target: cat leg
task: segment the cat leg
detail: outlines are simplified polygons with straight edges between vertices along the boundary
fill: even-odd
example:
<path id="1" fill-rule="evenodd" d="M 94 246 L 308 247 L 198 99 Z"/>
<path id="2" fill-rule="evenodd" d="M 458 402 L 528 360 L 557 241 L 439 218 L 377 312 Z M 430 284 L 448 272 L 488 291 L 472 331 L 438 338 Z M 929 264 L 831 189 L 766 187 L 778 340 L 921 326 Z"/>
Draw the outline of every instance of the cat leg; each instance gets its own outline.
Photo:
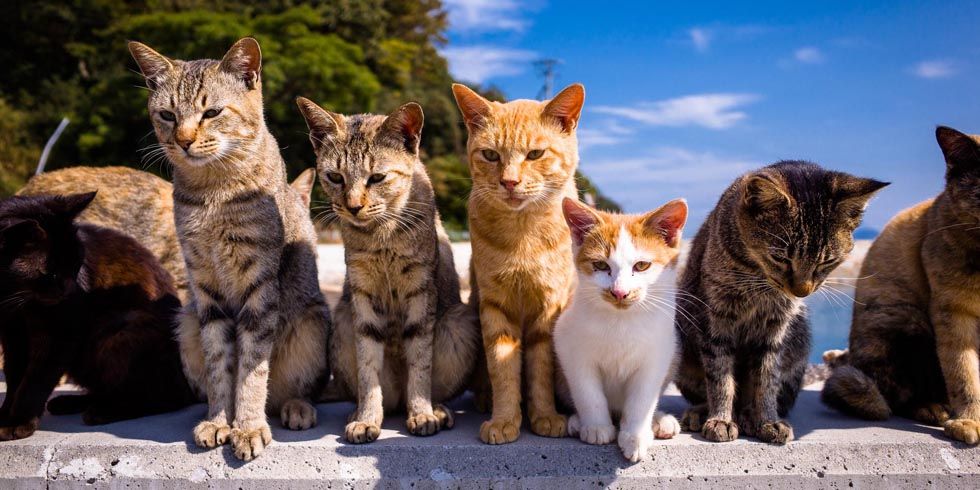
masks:
<path id="1" fill-rule="evenodd" d="M 46 402 L 66 370 L 65 362 L 69 357 L 69 353 L 57 348 L 57 343 L 45 338 L 40 338 L 28 343 L 31 347 L 30 356 L 15 392 L 7 392 L 6 398 L 11 400 L 0 429 L 0 441 L 26 438 L 32 435 L 39 426 L 40 418 L 44 411 Z M 38 335 L 38 337 L 50 335 L 46 332 Z"/>
<path id="2" fill-rule="evenodd" d="M 279 280 L 270 280 L 256 284 L 238 316 L 238 365 L 235 398 L 235 415 L 230 438 L 234 453 L 240 460 L 249 461 L 259 456 L 273 440 L 266 413 L 268 394 L 268 383 L 273 339 L 280 324 L 279 295 Z"/>
<path id="3" fill-rule="evenodd" d="M 231 320 L 217 304 L 204 294 L 196 294 L 198 316 L 201 327 L 201 343 L 204 353 L 204 365 L 206 369 L 206 380 L 205 387 L 208 404 L 208 415 L 193 430 L 193 436 L 196 444 L 203 448 L 212 448 L 225 444 L 231 432 L 230 419 L 232 414 L 235 374 L 234 358 L 235 354 L 235 327 Z"/>
<path id="4" fill-rule="evenodd" d="M 476 362 L 484 362 L 481 358 L 482 349 L 480 345 L 479 318 L 474 308 L 462 303 L 453 306 L 437 321 L 434 332 L 432 376 L 432 401 L 440 404 L 434 406 L 433 411 L 440 423 L 441 428 L 452 428 L 455 423 L 450 409 L 441 404 L 454 398 L 464 390 L 467 382 L 472 377 Z"/>
<path id="5" fill-rule="evenodd" d="M 626 396 L 621 419 L 618 442 L 625 458 L 634 463 L 646 458 L 651 444 L 654 438 L 653 426 L 654 422 L 654 417 L 661 393 L 661 380 L 666 379 L 670 366 L 670 360 L 657 359 L 660 363 L 641 367 L 630 379 L 627 385 Z M 666 425 L 669 421 L 661 417 L 660 423 Z M 672 422 L 676 426 L 676 419 Z"/>
<path id="6" fill-rule="evenodd" d="M 616 436 L 616 429 L 611 418 L 610 411 L 603 387 L 601 376 L 597 368 L 587 364 L 584 360 L 572 361 L 563 363 L 562 367 L 566 376 L 576 412 L 569 421 L 569 435 L 579 437 L 584 443 L 601 445 L 611 443 Z"/>
<path id="7" fill-rule="evenodd" d="M 524 333 L 524 359 L 527 367 L 525 373 L 528 385 L 528 412 L 532 431 L 537 435 L 549 437 L 565 437 L 567 418 L 557 412 L 556 407 L 554 378 L 555 368 L 555 358 L 552 335 L 555 323 L 560 313 L 560 303 L 553 298 L 546 299 L 546 308 L 551 307 L 550 311 L 546 310 Z"/>
<path id="8" fill-rule="evenodd" d="M 355 289 L 352 294 L 352 317 L 354 324 L 354 336 L 357 380 L 357 408 L 345 428 L 345 437 L 348 442 L 357 443 L 365 443 L 375 441 L 380 435 L 380 429 L 383 419 L 383 405 L 381 377 L 384 367 L 385 355 L 383 342 L 384 322 L 375 312 L 371 298 L 366 293 Z"/>
<path id="9" fill-rule="evenodd" d="M 499 302 L 483 296 L 480 300 L 480 320 L 489 376 L 492 390 L 492 410 L 491 419 L 482 423 L 480 430 L 480 437 L 483 442 L 489 444 L 501 444 L 515 441 L 519 435 L 522 417 L 521 408 L 521 379 L 522 361 L 520 327 L 508 317 Z"/>
<path id="10" fill-rule="evenodd" d="M 89 394 L 73 394 L 71 395 L 60 395 L 52 399 L 47 402 L 47 411 L 53 415 L 66 415 L 82 413 L 93 403 Z"/>
<path id="11" fill-rule="evenodd" d="M 753 387 L 748 394 L 749 398 L 745 402 L 748 410 L 743 423 L 748 432 L 764 442 L 779 444 L 785 444 L 793 440 L 793 428 L 784 420 L 779 419 L 777 399 L 781 388 L 779 365 L 779 350 L 783 346 L 766 344 L 762 346 L 762 351 L 757 353 L 745 361 L 750 365 L 746 382 L 751 383 Z"/>
<path id="12" fill-rule="evenodd" d="M 701 431 L 703 436 L 710 441 L 717 442 L 727 442 L 737 439 L 739 431 L 738 426 L 732 420 L 735 391 L 734 362 L 732 339 L 725 337 L 710 338 L 712 331 L 705 332 L 704 346 L 701 354 L 704 366 L 708 407 L 707 417 Z"/>
<path id="13" fill-rule="evenodd" d="M 976 304 L 941 304 L 934 300 L 931 310 L 937 344 L 937 353 L 944 377 L 954 418 L 945 422 L 944 427 L 946 435 L 954 439 L 970 444 L 980 443 L 980 359 L 977 352 L 980 347 L 980 333 L 977 328 L 977 322 L 980 315 L 980 307 Z"/>

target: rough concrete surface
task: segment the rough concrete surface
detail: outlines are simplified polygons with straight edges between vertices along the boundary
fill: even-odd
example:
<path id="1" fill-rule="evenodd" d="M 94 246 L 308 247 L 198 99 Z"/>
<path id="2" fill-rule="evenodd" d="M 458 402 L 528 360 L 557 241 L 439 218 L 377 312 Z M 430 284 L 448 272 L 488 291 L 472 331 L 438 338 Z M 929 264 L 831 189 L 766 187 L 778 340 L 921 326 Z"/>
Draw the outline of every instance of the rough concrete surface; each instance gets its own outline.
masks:
<path id="1" fill-rule="evenodd" d="M 747 439 L 725 444 L 710 443 L 687 432 L 670 441 L 657 441 L 646 461 L 632 465 L 622 458 L 616 445 L 590 446 L 573 439 L 549 439 L 533 436 L 526 429 L 517 443 L 492 447 L 479 442 L 477 429 L 486 416 L 473 411 L 469 398 L 453 404 L 458 411 L 456 428 L 427 438 L 409 436 L 405 430 L 403 416 L 388 416 L 379 442 L 361 446 L 344 443 L 341 436 L 351 404 L 318 405 L 318 427 L 301 433 L 274 427 L 275 442 L 255 462 L 240 463 L 226 446 L 209 452 L 195 447 L 189 435 L 192 427 L 206 411 L 202 404 L 174 413 L 96 427 L 83 426 L 78 416 L 45 416 L 40 432 L 25 440 L 0 443 L 0 488 L 272 488 L 561 488 L 565 490 L 602 487 L 639 488 L 667 485 L 680 488 L 733 487 L 766 488 L 923 488 L 980 488 L 980 449 L 948 441 L 939 430 L 896 418 L 884 423 L 869 423 L 841 416 L 819 404 L 817 390 L 805 390 L 791 418 L 798 440 L 782 448 Z M 686 403 L 673 393 L 661 405 L 670 412 L 680 414 Z"/>

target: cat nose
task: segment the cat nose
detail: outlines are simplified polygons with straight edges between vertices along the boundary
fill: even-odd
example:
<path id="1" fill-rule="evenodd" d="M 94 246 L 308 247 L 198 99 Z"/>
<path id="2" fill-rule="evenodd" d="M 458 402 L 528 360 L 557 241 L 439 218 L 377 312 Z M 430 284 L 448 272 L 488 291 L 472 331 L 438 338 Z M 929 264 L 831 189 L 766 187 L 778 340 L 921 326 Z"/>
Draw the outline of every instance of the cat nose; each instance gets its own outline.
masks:
<path id="1" fill-rule="evenodd" d="M 629 295 L 628 291 L 616 288 L 614 288 L 609 291 L 617 301 L 621 301 L 625 299 Z"/>
<path id="2" fill-rule="evenodd" d="M 503 179 L 499 182 L 503 186 L 510 192 L 512 192 L 516 186 L 520 184 L 520 180 Z"/>
<path id="3" fill-rule="evenodd" d="M 183 140 L 178 138 L 176 141 L 177 145 L 179 146 L 186 152 L 189 148 L 193 142 L 193 140 L 191 139 Z"/>
<path id="4" fill-rule="evenodd" d="M 356 217 L 361 209 L 363 209 L 363 206 L 348 206 L 350 205 L 346 206 L 348 210 L 351 214 L 352 215 Z"/>
<path id="5" fill-rule="evenodd" d="M 791 285 L 791 290 L 792 294 L 800 298 L 804 298 L 814 292 L 816 288 L 816 283 L 812 281 L 803 281 Z"/>

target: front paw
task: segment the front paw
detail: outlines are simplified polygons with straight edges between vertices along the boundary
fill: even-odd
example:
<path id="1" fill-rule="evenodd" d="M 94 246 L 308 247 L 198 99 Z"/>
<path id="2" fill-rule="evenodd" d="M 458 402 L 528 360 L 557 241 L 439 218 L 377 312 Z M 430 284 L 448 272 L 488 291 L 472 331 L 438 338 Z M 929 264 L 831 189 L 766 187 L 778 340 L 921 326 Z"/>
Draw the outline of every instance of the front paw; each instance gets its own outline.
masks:
<path id="1" fill-rule="evenodd" d="M 420 414 L 410 415 L 406 422 L 407 427 L 410 433 L 417 436 L 429 436 L 438 432 L 440 428 L 440 423 L 439 418 L 432 413 L 418 413 Z"/>
<path id="2" fill-rule="evenodd" d="M 714 442 L 729 442 L 738 438 L 739 428 L 734 422 L 718 419 L 708 419 L 704 424 L 702 431 L 702 435 L 708 440 Z"/>
<path id="3" fill-rule="evenodd" d="M 647 457 L 651 441 L 651 433 L 647 432 L 639 434 L 621 431 L 618 438 L 618 443 L 625 458 L 631 462 L 635 463 L 641 461 Z"/>
<path id="4" fill-rule="evenodd" d="M 759 427 L 756 437 L 763 442 L 783 445 L 793 440 L 794 436 L 793 429 L 786 421 L 773 421 L 762 423 Z"/>
<path id="5" fill-rule="evenodd" d="M 482 423 L 480 430 L 480 438 L 484 443 L 493 445 L 509 443 L 517 440 L 520 432 L 520 415 L 515 419 L 491 419 Z"/>
<path id="6" fill-rule="evenodd" d="M 433 407 L 433 413 L 439 421 L 439 430 L 447 429 L 452 429 L 454 426 L 454 417 L 451 410 L 443 404 L 438 404 Z"/>
<path id="7" fill-rule="evenodd" d="M 557 413 L 552 413 L 531 418 L 531 428 L 534 433 L 540 436 L 549 437 L 564 437 L 567 433 L 566 429 L 567 425 L 567 420 L 565 416 Z"/>
<path id="8" fill-rule="evenodd" d="M 944 425 L 944 431 L 947 436 L 953 439 L 973 445 L 980 443 L 980 422 L 972 419 L 961 419 L 948 420 Z"/>
<path id="9" fill-rule="evenodd" d="M 317 421 L 316 416 L 316 409 L 308 401 L 300 399 L 289 399 L 282 405 L 280 413 L 281 420 L 283 427 L 293 430 L 305 430 L 311 428 L 316 425 Z"/>
<path id="10" fill-rule="evenodd" d="M 353 421 L 346 425 L 345 430 L 345 438 L 348 442 L 358 444 L 373 442 L 380 436 L 380 426 L 369 422 Z"/>
<path id="11" fill-rule="evenodd" d="M 658 439 L 670 439 L 680 433 L 681 427 L 674 415 L 658 413 L 655 417 L 653 428 L 654 436 Z"/>
<path id="12" fill-rule="evenodd" d="M 235 456 L 240 460 L 248 462 L 259 456 L 272 441 L 272 435 L 269 425 L 265 424 L 257 428 L 251 429 L 245 429 L 233 428 L 230 437 Z"/>
<path id="13" fill-rule="evenodd" d="M 25 422 L 26 423 L 10 426 L 0 427 L 0 441 L 7 441 L 27 438 L 34 434 L 39 426 L 39 418 L 35 417 Z"/>
<path id="14" fill-rule="evenodd" d="M 589 444 L 598 445 L 602 445 L 610 443 L 616 438 L 616 427 L 612 425 L 598 425 L 594 426 L 584 426 L 580 428 L 579 435 L 580 440 Z"/>
<path id="15" fill-rule="evenodd" d="M 227 441 L 231 432 L 231 428 L 226 424 L 221 424 L 210 421 L 201 421 L 193 430 L 193 434 L 194 440 L 198 447 L 209 449 L 225 444 Z"/>

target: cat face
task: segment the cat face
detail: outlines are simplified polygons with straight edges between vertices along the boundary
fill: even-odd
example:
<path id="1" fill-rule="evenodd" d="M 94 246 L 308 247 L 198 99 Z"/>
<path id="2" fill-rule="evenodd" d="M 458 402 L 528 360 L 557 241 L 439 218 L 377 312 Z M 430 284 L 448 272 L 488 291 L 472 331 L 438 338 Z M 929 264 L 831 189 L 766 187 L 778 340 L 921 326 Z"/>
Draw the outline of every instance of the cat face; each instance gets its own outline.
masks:
<path id="1" fill-rule="evenodd" d="M 354 226 L 365 227 L 385 220 L 396 220 L 408 201 L 416 167 L 419 163 L 419 145 L 424 116 L 421 107 L 415 103 L 405 104 L 387 116 L 371 115 L 344 116 L 327 111 L 305 98 L 299 98 L 297 102 L 307 122 L 317 161 L 317 173 L 324 191 L 330 199 L 332 212 Z"/>
<path id="2" fill-rule="evenodd" d="M 76 236 L 73 220 L 95 197 L 95 192 L 63 196 L 13 197 L 0 202 L 0 304 L 9 309 L 34 301 L 43 304 L 55 304 L 78 288 L 76 280 L 82 259 L 82 250 Z"/>
<path id="3" fill-rule="evenodd" d="M 261 55 L 258 43 L 253 38 L 245 38 L 235 43 L 221 61 L 199 60 L 190 61 L 172 60 L 137 42 L 129 42 L 129 49 L 144 74 L 149 89 L 148 110 L 160 145 L 173 164 L 187 167 L 226 166 L 246 156 L 252 142 L 264 123 L 260 84 Z"/>
<path id="4" fill-rule="evenodd" d="M 947 162 L 946 183 L 946 192 L 950 199 L 962 214 L 980 220 L 980 136 L 971 136 L 947 127 L 939 127 L 936 132 L 937 140 Z"/>
<path id="5" fill-rule="evenodd" d="M 454 84 L 453 91 L 469 132 L 467 148 L 473 185 L 471 199 L 478 199 L 498 208 L 519 210 L 531 205 L 548 202 L 562 194 L 578 163 L 577 142 L 575 131 L 584 101 L 584 88 L 577 84 L 569 86 L 548 102 L 521 100 L 506 103 L 490 102 L 463 85 Z"/>
<path id="6" fill-rule="evenodd" d="M 864 209 L 874 193 L 889 184 L 825 170 L 816 165 L 799 162 L 786 162 L 771 166 L 745 176 L 740 180 L 739 227 L 747 249 L 770 282 L 780 290 L 797 297 L 806 297 L 820 286 L 832 270 L 841 263 L 853 247 L 853 232 L 860 224 Z"/>
<path id="7" fill-rule="evenodd" d="M 572 234 L 575 263 L 579 278 L 578 290 L 617 309 L 623 310 L 643 304 L 649 299 L 655 302 L 656 292 L 665 293 L 668 291 L 654 291 L 658 287 L 674 288 L 674 284 L 656 286 L 657 282 L 667 267 L 674 267 L 679 250 L 681 233 L 687 217 L 688 209 L 685 200 L 671 201 L 660 208 L 642 215 L 616 215 L 597 211 L 573 199 L 565 198 L 563 202 L 563 212 Z"/>

